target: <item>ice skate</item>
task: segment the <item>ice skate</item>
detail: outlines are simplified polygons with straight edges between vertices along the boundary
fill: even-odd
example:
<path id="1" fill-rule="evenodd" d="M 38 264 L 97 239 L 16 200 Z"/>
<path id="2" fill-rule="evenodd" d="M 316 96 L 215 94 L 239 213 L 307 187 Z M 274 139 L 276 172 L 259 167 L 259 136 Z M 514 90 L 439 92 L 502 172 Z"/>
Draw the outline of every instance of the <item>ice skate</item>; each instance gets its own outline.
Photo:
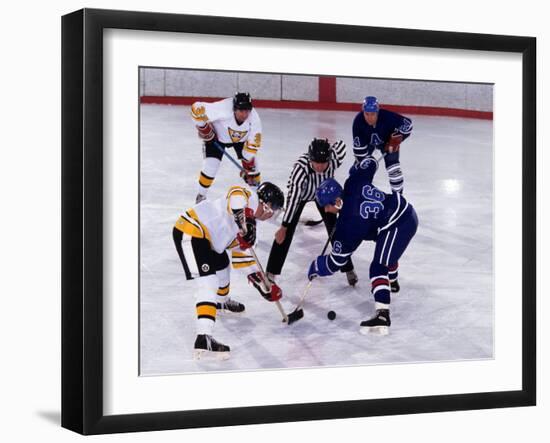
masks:
<path id="1" fill-rule="evenodd" d="M 346 272 L 346 274 L 347 280 L 349 285 L 353 287 L 358 283 L 358 277 L 355 271 L 353 270 Z"/>
<path id="2" fill-rule="evenodd" d="M 217 309 L 222 311 L 224 312 L 239 313 L 243 313 L 245 310 L 245 305 L 241 303 L 230 298 L 228 298 L 222 302 L 218 302 L 217 305 Z"/>
<path id="3" fill-rule="evenodd" d="M 198 360 L 208 357 L 213 357 L 219 360 L 227 360 L 230 356 L 230 347 L 226 345 L 220 343 L 215 340 L 211 335 L 201 334 L 196 336 L 194 347 L 193 359 Z"/>
<path id="4" fill-rule="evenodd" d="M 360 331 L 362 334 L 375 333 L 381 335 L 387 335 L 389 332 L 389 328 L 391 324 L 389 309 L 378 309 L 375 316 L 368 320 L 361 322 L 360 327 L 361 325 Z"/>
<path id="5" fill-rule="evenodd" d="M 390 288 L 392 293 L 399 293 L 400 289 L 400 284 L 399 286 L 398 280 L 393 280 L 395 281 L 390 281 Z"/>

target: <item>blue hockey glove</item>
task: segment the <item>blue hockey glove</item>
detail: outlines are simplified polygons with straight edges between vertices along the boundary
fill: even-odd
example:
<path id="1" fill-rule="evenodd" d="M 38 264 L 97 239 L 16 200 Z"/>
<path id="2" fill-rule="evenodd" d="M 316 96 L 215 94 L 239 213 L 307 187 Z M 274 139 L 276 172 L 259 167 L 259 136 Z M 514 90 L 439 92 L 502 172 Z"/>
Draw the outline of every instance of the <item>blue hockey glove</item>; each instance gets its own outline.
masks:
<path id="1" fill-rule="evenodd" d="M 311 264 L 308 271 L 308 280 L 311 281 L 315 278 L 319 276 L 317 268 L 317 260 L 313 260 Z"/>
<path id="2" fill-rule="evenodd" d="M 323 255 L 317 257 L 311 264 L 309 268 L 308 274 L 308 278 L 310 281 L 319 276 L 323 277 L 332 275 L 332 271 L 328 268 L 327 263 L 327 255 Z"/>
<path id="3" fill-rule="evenodd" d="M 352 166 L 349 171 L 349 175 L 359 172 L 363 172 L 367 170 L 374 175 L 379 166 L 378 162 L 382 157 L 379 159 L 375 158 L 372 153 L 364 158 L 360 161 L 356 160 Z"/>

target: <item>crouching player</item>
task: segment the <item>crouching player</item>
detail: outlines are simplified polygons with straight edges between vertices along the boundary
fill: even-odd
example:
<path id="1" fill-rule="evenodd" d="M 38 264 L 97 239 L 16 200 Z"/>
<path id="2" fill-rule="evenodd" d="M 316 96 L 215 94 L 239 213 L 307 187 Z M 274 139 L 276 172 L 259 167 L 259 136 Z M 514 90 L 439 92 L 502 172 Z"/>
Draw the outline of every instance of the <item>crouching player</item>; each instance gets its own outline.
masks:
<path id="1" fill-rule="evenodd" d="M 232 186 L 224 198 L 202 201 L 181 215 L 173 228 L 173 239 L 187 279 L 197 279 L 197 287 L 195 291 L 196 303 L 196 326 L 197 334 L 194 346 L 194 357 L 198 359 L 205 354 L 213 355 L 221 359 L 229 358 L 230 347 L 219 342 L 212 337 L 217 311 L 243 312 L 245 308 L 243 304 L 231 299 L 229 295 L 230 272 L 228 251 L 232 252 L 233 267 L 248 269 L 248 281 L 269 301 L 278 301 L 282 296 L 282 291 L 276 284 L 266 287 L 254 258 L 248 251 L 255 244 L 256 234 L 256 220 L 268 220 L 274 212 L 284 206 L 284 194 L 275 184 L 265 182 L 260 185 L 255 194 L 245 187 Z M 184 246 L 191 246 L 184 254 Z M 191 241 L 183 243 L 185 237 Z"/>
<path id="2" fill-rule="evenodd" d="M 374 255 L 370 268 L 371 290 L 375 300 L 376 314 L 372 318 L 361 323 L 361 333 L 377 332 L 383 335 L 388 334 L 390 325 L 390 292 L 398 292 L 397 272 L 398 262 L 417 230 L 418 224 L 417 214 L 411 204 L 399 193 L 386 194 L 375 187 L 372 183 L 378 164 L 377 160 L 369 156 L 352 167 L 343 189 L 335 179 L 325 180 L 317 190 L 316 197 L 319 204 L 328 212 L 339 213 L 335 231 L 332 241 L 332 252 L 328 255 L 319 256 L 311 263 L 308 274 L 309 279 L 331 275 L 341 268 L 363 241 L 370 240 L 376 243 Z"/>

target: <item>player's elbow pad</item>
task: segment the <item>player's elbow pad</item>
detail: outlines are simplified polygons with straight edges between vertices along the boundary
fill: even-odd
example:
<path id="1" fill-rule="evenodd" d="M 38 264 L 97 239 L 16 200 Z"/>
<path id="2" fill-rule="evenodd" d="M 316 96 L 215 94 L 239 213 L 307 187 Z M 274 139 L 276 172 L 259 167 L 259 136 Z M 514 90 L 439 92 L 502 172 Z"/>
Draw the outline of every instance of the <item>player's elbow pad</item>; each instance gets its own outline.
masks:
<path id="1" fill-rule="evenodd" d="M 206 115 L 206 111 L 205 107 L 202 103 L 198 102 L 195 102 L 191 107 L 191 115 L 196 124 L 202 125 L 206 123 L 208 120 L 208 116 Z"/>

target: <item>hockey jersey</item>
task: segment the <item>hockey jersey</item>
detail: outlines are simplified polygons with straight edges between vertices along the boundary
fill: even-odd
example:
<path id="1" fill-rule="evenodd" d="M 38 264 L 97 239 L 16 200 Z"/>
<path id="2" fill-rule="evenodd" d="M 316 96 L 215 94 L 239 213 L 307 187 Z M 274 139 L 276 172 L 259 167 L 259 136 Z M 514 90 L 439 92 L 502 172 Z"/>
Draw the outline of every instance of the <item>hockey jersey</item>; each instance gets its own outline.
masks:
<path id="1" fill-rule="evenodd" d="M 411 133 L 413 128 L 411 120 L 397 113 L 384 109 L 380 109 L 378 113 L 378 118 L 375 126 L 370 126 L 366 121 L 364 117 L 363 112 L 359 112 L 354 119 L 352 128 L 353 136 L 353 148 L 356 159 L 360 161 L 376 149 L 382 150 L 392 134 L 398 134 L 402 135 L 404 141 Z"/>
<path id="2" fill-rule="evenodd" d="M 392 226 L 405 214 L 412 208 L 404 197 L 399 193 L 388 194 L 381 191 L 372 184 L 373 178 L 379 163 L 372 157 L 368 157 L 360 163 L 356 163 L 350 170 L 350 174 L 345 183 L 342 195 L 343 206 L 339 214 L 332 242 L 332 253 L 326 257 L 326 267 L 330 273 L 334 273 L 345 264 L 351 255 L 364 240 L 376 240 L 379 234 Z"/>
<path id="3" fill-rule="evenodd" d="M 239 125 L 235 119 L 233 108 L 233 101 L 231 97 L 223 100 L 211 103 L 205 102 L 195 102 L 191 108 L 191 113 L 192 119 L 196 125 L 203 126 L 209 121 L 212 125 L 217 137 L 218 141 L 227 146 L 243 143 L 243 155 L 246 160 L 250 160 L 257 154 L 262 142 L 262 131 L 260 118 L 256 110 L 253 108 L 250 113 L 248 118 Z"/>
<path id="4" fill-rule="evenodd" d="M 225 198 L 221 198 L 214 200 L 205 200 L 199 203 L 182 214 L 176 223 L 175 227 L 179 230 L 193 237 L 204 238 L 208 239 L 212 247 L 216 252 L 221 253 L 227 249 L 237 246 L 236 237 L 239 231 L 238 226 L 232 213 L 240 209 L 250 208 L 255 212 L 259 204 L 257 194 L 242 186 L 233 186 L 229 190 Z"/>

